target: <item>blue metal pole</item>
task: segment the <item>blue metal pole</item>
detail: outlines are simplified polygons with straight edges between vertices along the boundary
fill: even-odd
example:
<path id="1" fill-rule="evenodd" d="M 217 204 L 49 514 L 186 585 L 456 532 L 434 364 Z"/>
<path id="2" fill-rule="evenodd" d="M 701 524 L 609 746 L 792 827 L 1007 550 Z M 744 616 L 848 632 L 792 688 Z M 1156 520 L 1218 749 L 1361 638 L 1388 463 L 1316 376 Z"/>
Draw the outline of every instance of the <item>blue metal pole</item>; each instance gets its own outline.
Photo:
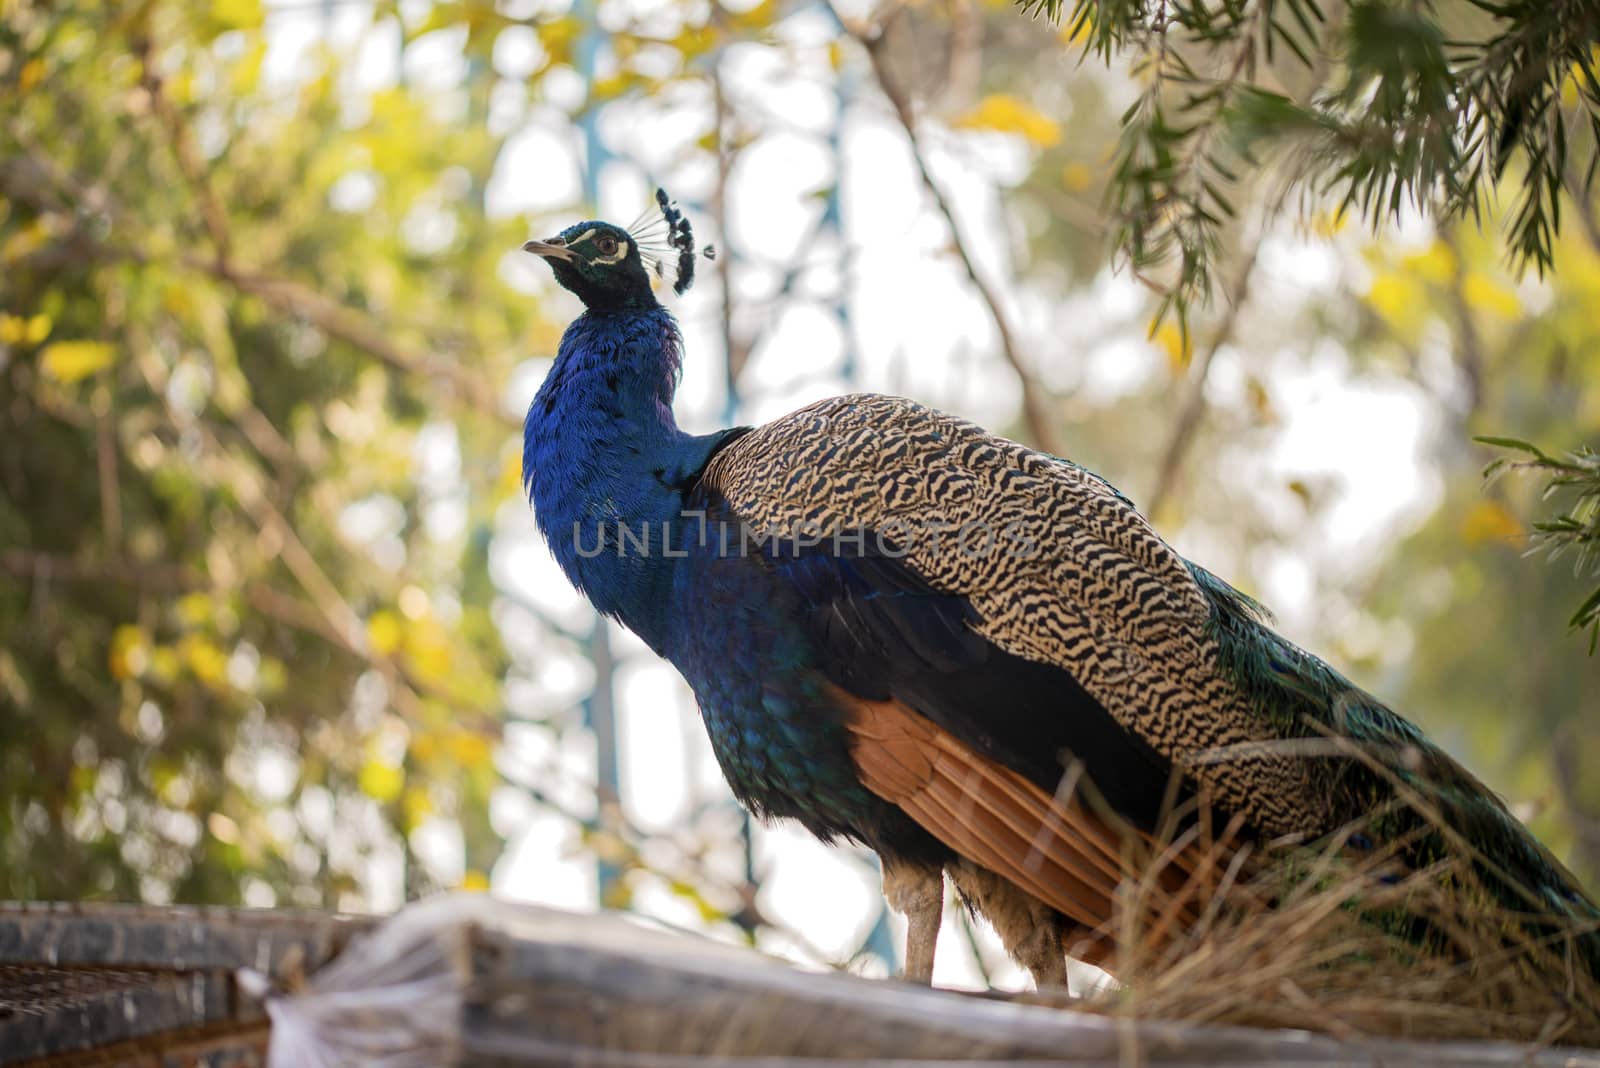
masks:
<path id="1" fill-rule="evenodd" d="M 615 811 L 621 802 L 615 690 L 615 664 L 606 618 L 597 616 L 588 641 L 588 654 L 595 671 L 595 686 L 583 706 L 586 725 L 595 735 L 597 755 L 597 797 L 596 826 L 603 827 L 607 815 Z M 585 199 L 598 210 L 599 174 L 611 157 L 598 133 L 598 108 L 587 107 L 577 123 L 584 137 L 584 155 L 580 163 Z M 576 67 L 587 83 L 592 85 L 604 36 L 597 23 L 595 0 L 579 0 L 574 11 L 585 27 L 575 52 Z M 603 906 L 617 903 L 621 872 L 604 857 L 597 860 L 599 899 Z"/>

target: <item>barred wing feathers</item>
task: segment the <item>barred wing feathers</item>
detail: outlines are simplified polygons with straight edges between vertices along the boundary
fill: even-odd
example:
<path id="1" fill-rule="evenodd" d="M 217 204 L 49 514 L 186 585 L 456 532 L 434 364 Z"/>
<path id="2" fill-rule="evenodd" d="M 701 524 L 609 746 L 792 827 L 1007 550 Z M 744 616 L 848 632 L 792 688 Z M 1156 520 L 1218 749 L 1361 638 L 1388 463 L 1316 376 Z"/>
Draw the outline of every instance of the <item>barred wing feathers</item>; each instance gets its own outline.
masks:
<path id="1" fill-rule="evenodd" d="M 933 589 L 962 600 L 971 629 L 1010 657 L 1060 670 L 1114 721 L 1201 784 L 1213 802 L 1270 835 L 1329 830 L 1333 819 L 1304 759 L 1272 748 L 1282 736 L 1219 669 L 1211 603 L 1186 562 L 1160 538 L 1126 498 L 1091 472 L 901 398 L 853 394 L 819 402 L 747 433 L 720 451 L 706 468 L 701 483 L 761 538 L 801 530 L 895 533 L 897 563 Z M 944 707 L 936 718 L 964 742 L 994 732 L 990 709 Z M 1076 751 L 1070 723 L 1055 725 L 1094 778 L 1095 754 Z M 1039 739 L 1009 738 L 1005 747 L 1025 749 Z"/>

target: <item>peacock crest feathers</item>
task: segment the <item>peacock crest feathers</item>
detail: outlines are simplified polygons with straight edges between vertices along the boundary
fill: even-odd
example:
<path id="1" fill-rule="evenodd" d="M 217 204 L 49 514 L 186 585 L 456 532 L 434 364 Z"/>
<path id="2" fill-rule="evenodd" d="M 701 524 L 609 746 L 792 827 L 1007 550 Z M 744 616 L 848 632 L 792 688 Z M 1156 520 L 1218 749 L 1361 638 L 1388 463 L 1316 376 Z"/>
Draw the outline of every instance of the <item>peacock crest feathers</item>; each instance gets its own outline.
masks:
<path id="1" fill-rule="evenodd" d="M 690 221 L 670 198 L 664 189 L 658 187 L 653 202 L 626 230 L 634 240 L 646 265 L 657 278 L 664 278 L 668 270 L 673 270 L 673 291 L 681 296 L 693 285 L 695 278 L 695 242 Z M 715 258 L 715 247 L 708 245 L 700 253 L 708 260 Z"/>

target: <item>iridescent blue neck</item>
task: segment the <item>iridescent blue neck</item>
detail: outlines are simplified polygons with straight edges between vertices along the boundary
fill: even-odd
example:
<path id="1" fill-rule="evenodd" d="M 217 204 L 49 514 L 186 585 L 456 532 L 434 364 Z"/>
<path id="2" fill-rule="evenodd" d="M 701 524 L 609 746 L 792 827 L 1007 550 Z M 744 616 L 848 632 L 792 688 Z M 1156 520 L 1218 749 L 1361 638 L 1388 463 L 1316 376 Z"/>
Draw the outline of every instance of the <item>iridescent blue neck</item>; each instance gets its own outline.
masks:
<path id="1" fill-rule="evenodd" d="M 601 611 L 616 617 L 659 649 L 674 558 L 666 551 L 681 522 L 682 483 L 700 469 L 713 441 L 679 431 L 671 407 L 680 371 L 681 337 L 672 315 L 660 306 L 633 313 L 584 314 L 565 331 L 554 366 L 533 401 L 525 422 L 523 476 L 543 535 L 567 576 Z M 619 546 L 624 530 L 629 540 Z"/>

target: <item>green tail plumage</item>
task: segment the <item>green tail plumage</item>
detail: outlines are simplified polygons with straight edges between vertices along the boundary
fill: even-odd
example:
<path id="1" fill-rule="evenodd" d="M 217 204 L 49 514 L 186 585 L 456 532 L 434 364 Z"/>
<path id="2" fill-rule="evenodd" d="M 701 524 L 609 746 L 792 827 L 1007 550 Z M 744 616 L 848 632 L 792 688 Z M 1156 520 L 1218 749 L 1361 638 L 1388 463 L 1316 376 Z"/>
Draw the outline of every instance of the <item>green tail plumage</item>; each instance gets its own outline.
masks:
<path id="1" fill-rule="evenodd" d="M 1448 875 L 1454 891 L 1519 920 L 1525 932 L 1558 952 L 1568 936 L 1590 972 L 1600 979 L 1600 910 L 1558 860 L 1543 848 L 1491 790 L 1425 737 L 1419 729 L 1320 660 L 1279 636 L 1266 625 L 1263 608 L 1201 567 L 1189 565 L 1213 606 L 1213 624 L 1223 667 L 1282 736 L 1326 753 L 1319 780 L 1331 799 L 1337 826 L 1360 826 L 1353 840 L 1369 849 L 1386 842 L 1402 842 L 1397 855 L 1412 869 L 1456 860 L 1466 862 Z"/>

